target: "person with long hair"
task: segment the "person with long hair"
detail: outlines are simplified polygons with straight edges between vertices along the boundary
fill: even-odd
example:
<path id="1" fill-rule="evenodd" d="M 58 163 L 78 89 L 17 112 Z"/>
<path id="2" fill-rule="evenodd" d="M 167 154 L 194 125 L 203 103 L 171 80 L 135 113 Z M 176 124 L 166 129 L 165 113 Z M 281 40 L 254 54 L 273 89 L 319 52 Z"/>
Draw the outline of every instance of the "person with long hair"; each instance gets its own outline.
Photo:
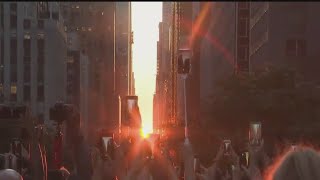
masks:
<path id="1" fill-rule="evenodd" d="M 4 170 L 0 170 L 0 179 L 3 180 L 23 180 L 23 177 L 16 171 L 12 169 L 2 169 Z"/>
<path id="2" fill-rule="evenodd" d="M 320 173 L 319 169 L 320 165 L 320 154 L 313 149 L 309 147 L 298 147 L 295 149 L 291 149 L 288 151 L 272 165 L 269 169 L 269 171 L 266 175 L 265 179 L 270 180 L 284 180 L 288 179 L 293 180 L 315 180 L 320 179 Z"/>

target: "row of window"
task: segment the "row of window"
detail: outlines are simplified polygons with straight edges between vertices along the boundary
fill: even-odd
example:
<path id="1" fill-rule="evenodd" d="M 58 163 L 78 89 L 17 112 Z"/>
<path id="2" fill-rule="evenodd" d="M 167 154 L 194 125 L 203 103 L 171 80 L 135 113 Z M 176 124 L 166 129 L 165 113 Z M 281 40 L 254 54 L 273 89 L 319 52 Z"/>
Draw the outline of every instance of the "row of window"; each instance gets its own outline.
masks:
<path id="1" fill-rule="evenodd" d="M 0 18 L 1 24 L 1 29 L 5 28 L 4 27 L 4 10 L 3 3 L 1 3 L 0 6 L 0 16 L 1 20 Z"/>
<path id="2" fill-rule="evenodd" d="M 286 55 L 289 56 L 294 56 L 299 57 L 306 56 L 306 40 L 298 39 L 290 39 L 286 41 Z"/>
<path id="3" fill-rule="evenodd" d="M 31 90 L 30 85 L 24 85 L 23 88 L 23 100 L 27 102 L 29 102 L 31 99 Z M 10 88 L 10 101 L 17 101 L 17 88 L 16 84 L 12 84 Z M 37 101 L 41 101 L 40 102 L 44 101 L 44 87 L 43 85 L 39 85 L 37 89 Z M 0 84 L 0 95 L 2 102 L 4 99 L 4 91 L 3 86 L 4 85 Z"/>
<path id="4" fill-rule="evenodd" d="M 10 17 L 10 28 L 12 29 L 16 29 L 17 27 L 17 15 L 15 15 L 11 14 Z M 31 27 L 31 20 L 29 19 L 24 19 L 23 24 L 23 28 L 26 29 L 30 29 Z M 39 20 L 37 21 L 38 25 L 39 30 L 40 29 L 44 29 L 44 20 Z M 3 18 L 2 16 L 1 18 Z M 0 20 L 2 21 L 4 20 Z M 2 23 L 4 22 L 0 22 Z"/>
<path id="5" fill-rule="evenodd" d="M 90 32 L 94 29 L 91 27 L 87 27 L 81 26 L 83 27 L 73 27 L 65 28 L 66 31 L 81 31 L 85 32 L 88 31 Z"/>

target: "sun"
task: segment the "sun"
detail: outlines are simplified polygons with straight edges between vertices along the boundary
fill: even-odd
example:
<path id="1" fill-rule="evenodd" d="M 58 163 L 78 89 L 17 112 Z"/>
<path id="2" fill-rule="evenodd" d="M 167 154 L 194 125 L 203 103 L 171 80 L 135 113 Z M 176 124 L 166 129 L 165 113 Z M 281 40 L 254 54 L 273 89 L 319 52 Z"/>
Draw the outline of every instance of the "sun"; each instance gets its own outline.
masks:
<path id="1" fill-rule="evenodd" d="M 142 128 L 141 127 L 140 133 L 141 137 L 145 139 L 145 138 L 149 138 L 150 134 L 152 133 L 152 129 L 151 129 L 146 126 Z"/>

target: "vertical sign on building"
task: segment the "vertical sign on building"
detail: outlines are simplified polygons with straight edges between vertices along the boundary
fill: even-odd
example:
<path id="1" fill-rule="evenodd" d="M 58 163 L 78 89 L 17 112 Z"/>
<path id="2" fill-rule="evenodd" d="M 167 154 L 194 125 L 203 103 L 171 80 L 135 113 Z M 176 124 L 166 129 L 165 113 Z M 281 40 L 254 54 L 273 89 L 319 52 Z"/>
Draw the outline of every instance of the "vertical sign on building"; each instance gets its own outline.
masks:
<path id="1" fill-rule="evenodd" d="M 236 51 L 235 55 L 236 67 L 236 72 L 239 73 L 245 72 L 249 72 L 249 68 L 250 64 L 249 59 L 249 45 L 250 29 L 249 25 L 250 19 L 250 2 L 236 2 L 236 17 L 235 15 L 236 21 Z"/>

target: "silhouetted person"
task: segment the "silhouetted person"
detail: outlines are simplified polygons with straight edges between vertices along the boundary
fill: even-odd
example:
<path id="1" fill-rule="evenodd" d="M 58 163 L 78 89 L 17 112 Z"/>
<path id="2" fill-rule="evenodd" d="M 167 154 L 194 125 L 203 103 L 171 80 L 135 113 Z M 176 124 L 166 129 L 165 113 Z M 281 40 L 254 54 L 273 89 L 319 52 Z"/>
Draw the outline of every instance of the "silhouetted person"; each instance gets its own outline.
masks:
<path id="1" fill-rule="evenodd" d="M 3 180 L 23 180 L 22 176 L 16 171 L 12 169 L 3 169 L 5 170 L 0 170 L 0 179 Z"/>
<path id="2" fill-rule="evenodd" d="M 320 157 L 318 153 L 314 150 L 310 148 L 299 147 L 297 150 L 287 152 L 280 161 L 282 161 L 280 163 L 276 162 L 273 172 L 271 172 L 267 178 L 267 179 L 278 180 L 284 180 L 288 179 L 293 180 L 313 180 L 320 179 L 320 173 L 319 169 L 320 165 Z"/>
<path id="3" fill-rule="evenodd" d="M 90 150 L 88 145 L 86 144 L 82 135 L 78 135 L 76 140 L 75 147 L 75 152 L 76 163 L 78 175 L 78 180 L 87 180 L 91 179 L 92 173 L 93 172 L 91 164 Z"/>

